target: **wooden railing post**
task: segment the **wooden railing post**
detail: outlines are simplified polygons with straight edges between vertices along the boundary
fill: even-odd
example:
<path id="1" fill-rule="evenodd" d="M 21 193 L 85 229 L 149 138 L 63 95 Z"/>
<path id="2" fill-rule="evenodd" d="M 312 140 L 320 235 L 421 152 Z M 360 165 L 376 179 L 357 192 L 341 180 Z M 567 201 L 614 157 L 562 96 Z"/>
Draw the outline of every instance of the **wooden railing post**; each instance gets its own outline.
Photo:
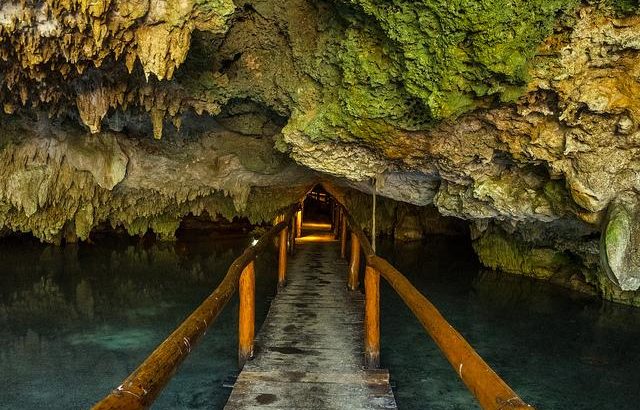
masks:
<path id="1" fill-rule="evenodd" d="M 380 274 L 373 268 L 366 265 L 364 284 L 365 290 L 365 338 L 364 342 L 365 348 L 365 366 L 370 369 L 378 368 L 380 364 L 380 312 L 379 297 L 380 299 L 379 286 Z"/>
<path id="2" fill-rule="evenodd" d="M 334 202 L 332 201 L 330 202 L 331 210 L 331 231 L 334 232 L 335 232 L 336 217 L 336 207 Z"/>
<path id="3" fill-rule="evenodd" d="M 251 261 L 243 270 L 239 280 L 239 324 L 238 328 L 239 334 L 238 360 L 240 369 L 252 357 L 253 353 L 253 349 L 255 326 L 255 262 Z"/>
<path id="4" fill-rule="evenodd" d="M 302 235 L 302 210 L 298 210 L 296 213 L 296 237 L 301 237 Z"/>
<path id="5" fill-rule="evenodd" d="M 346 218 L 343 217 L 341 221 L 341 256 L 343 259 L 346 258 L 347 234 L 347 229 Z"/>
<path id="6" fill-rule="evenodd" d="M 358 285 L 359 270 L 360 264 L 360 245 L 359 240 L 356 234 L 353 231 L 351 234 L 351 250 L 349 270 L 348 285 L 349 289 L 353 291 L 357 289 Z"/>
<path id="7" fill-rule="evenodd" d="M 295 218 L 296 217 L 292 218 L 289 224 L 288 234 L 289 236 L 289 252 L 291 256 L 293 256 L 295 252 L 295 245 L 296 245 L 295 241 L 296 237 L 295 230 Z"/>
<path id="8" fill-rule="evenodd" d="M 279 254 L 278 277 L 278 288 L 283 288 L 286 280 L 287 256 L 287 249 L 288 229 L 286 228 L 280 232 L 279 237 Z"/>

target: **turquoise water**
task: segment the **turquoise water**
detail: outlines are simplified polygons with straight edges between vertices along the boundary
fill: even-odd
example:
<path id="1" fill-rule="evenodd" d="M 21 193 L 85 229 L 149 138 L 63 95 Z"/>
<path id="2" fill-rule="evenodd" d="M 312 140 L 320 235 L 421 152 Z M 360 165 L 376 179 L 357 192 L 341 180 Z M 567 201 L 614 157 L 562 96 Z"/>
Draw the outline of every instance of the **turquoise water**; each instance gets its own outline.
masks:
<path id="1" fill-rule="evenodd" d="M 0 409 L 86 409 L 116 386 L 215 288 L 231 262 L 250 241 L 250 237 L 225 241 L 197 240 L 187 242 L 145 245 L 127 240 L 105 241 L 92 245 L 49 247 L 30 240 L 0 242 L 0 384 Z M 481 270 L 466 241 L 434 236 L 423 243 L 397 245 L 383 241 L 380 251 L 415 283 L 494 368 L 526 400 L 540 409 L 636 409 L 640 400 L 640 310 L 599 301 L 524 278 L 496 274 Z M 478 407 L 447 362 L 394 292 L 382 285 L 382 362 L 390 369 L 399 406 L 404 409 L 470 409 Z M 222 408 L 230 390 L 222 385 L 236 374 L 237 301 L 233 299 L 154 405 L 154 409 L 181 409 Z M 257 320 L 263 320 L 270 296 L 274 295 L 276 278 L 274 254 L 265 255 L 257 261 Z"/>
<path id="2" fill-rule="evenodd" d="M 465 241 L 435 236 L 420 244 L 391 245 L 385 242 L 380 251 L 420 289 L 509 385 L 526 401 L 539 409 L 638 409 L 640 401 L 640 309 L 599 301 L 534 280 L 482 270 Z M 382 290 L 381 352 L 383 365 L 390 369 L 399 406 L 404 409 L 470 409 L 478 407 L 452 368 L 391 288 L 384 284 Z"/>
<path id="3" fill-rule="evenodd" d="M 145 246 L 127 240 L 60 248 L 47 246 L 32 241 L 0 242 L 0 385 L 0 409 L 73 409 L 88 408 L 115 387 L 215 288 L 232 262 L 250 242 L 249 237 L 228 241 L 206 241 Z M 237 372 L 237 300 L 232 300 L 153 406 L 158 409 L 179 409 L 222 408 L 230 392 L 222 384 Z M 276 278 L 274 254 L 265 254 L 257 261 L 257 319 L 262 322 L 268 306 L 267 297 L 274 294 Z"/>

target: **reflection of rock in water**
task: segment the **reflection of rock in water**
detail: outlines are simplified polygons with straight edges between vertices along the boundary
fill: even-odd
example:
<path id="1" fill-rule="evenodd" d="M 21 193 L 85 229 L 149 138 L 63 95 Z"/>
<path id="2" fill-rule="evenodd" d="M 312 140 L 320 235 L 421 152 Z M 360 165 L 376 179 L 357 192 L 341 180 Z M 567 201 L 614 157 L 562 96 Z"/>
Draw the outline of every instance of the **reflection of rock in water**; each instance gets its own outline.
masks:
<path id="1" fill-rule="evenodd" d="M 86 317 L 93 320 L 94 314 L 94 300 L 92 291 L 90 283 L 86 279 L 82 279 L 76 287 L 76 305 L 79 312 Z"/>
<path id="2" fill-rule="evenodd" d="M 508 308 L 523 303 L 529 303 L 528 308 L 540 313 L 551 313 L 555 309 L 554 304 L 559 293 L 565 293 L 568 297 L 576 299 L 590 299 L 591 297 L 583 294 L 559 288 L 552 284 L 542 281 L 522 276 L 515 276 L 488 269 L 482 269 L 472 283 L 475 296 L 483 303 L 491 306 Z"/>
<path id="3" fill-rule="evenodd" d="M 518 277 L 490 270 L 482 270 L 473 282 L 474 295 L 476 304 L 486 307 L 486 311 L 508 321 L 512 316 L 511 311 L 516 310 L 524 313 L 516 316 L 520 318 L 530 318 L 519 323 L 510 323 L 509 327 L 515 329 L 526 328 L 536 323 L 537 330 L 546 331 L 545 321 L 549 321 L 550 328 L 567 327 L 576 330 L 569 336 L 570 340 L 564 339 L 564 343 L 574 343 L 573 351 L 580 363 L 596 368 L 603 368 L 595 371 L 604 371 L 619 365 L 619 361 L 635 360 L 624 355 L 619 351 L 621 344 L 617 339 L 623 333 L 627 338 L 640 328 L 640 315 L 637 308 L 624 306 L 580 293 L 557 287 L 550 283 L 525 277 Z M 535 337 L 542 340 L 547 336 L 551 349 L 559 349 L 552 343 L 558 343 L 552 331 L 549 335 Z"/>
<path id="4" fill-rule="evenodd" d="M 61 247 L 41 245 L 34 242 L 14 243 L 7 241 L 0 243 L 0 259 L 4 260 L 0 268 L 0 326 L 11 324 L 10 332 L 23 335 L 30 329 L 41 335 L 51 335 L 72 331 L 80 317 L 86 320 L 123 320 L 128 321 L 155 316 L 160 312 L 170 309 L 180 300 L 190 300 L 195 292 L 204 293 L 213 290 L 234 259 L 246 245 L 246 239 L 242 238 L 232 241 L 211 241 L 188 244 L 156 243 L 144 246 L 125 240 L 102 243 L 98 246 L 76 245 Z"/>
<path id="5" fill-rule="evenodd" d="M 136 328 L 121 330 L 116 330 L 106 324 L 90 332 L 76 333 L 72 334 L 66 338 L 67 342 L 73 346 L 82 345 L 95 345 L 107 350 L 114 351 L 137 349 L 141 346 L 151 346 L 158 338 L 152 330 Z"/>

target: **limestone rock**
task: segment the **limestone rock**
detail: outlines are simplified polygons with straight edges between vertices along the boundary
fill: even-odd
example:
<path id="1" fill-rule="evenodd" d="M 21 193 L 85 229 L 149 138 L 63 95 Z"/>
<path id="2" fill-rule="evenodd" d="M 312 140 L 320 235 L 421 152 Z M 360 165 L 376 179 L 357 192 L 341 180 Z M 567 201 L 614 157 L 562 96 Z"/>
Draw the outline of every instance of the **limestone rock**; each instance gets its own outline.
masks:
<path id="1" fill-rule="evenodd" d="M 65 156 L 70 165 L 77 170 L 90 172 L 97 184 L 104 189 L 111 190 L 125 178 L 128 162 L 128 158 L 121 148 L 115 135 L 111 134 L 97 136 L 79 136 L 71 137 L 66 140 L 66 146 L 61 150 L 65 151 Z"/>
<path id="2" fill-rule="evenodd" d="M 230 152 L 228 142 L 231 138 L 237 141 L 246 140 L 245 146 L 252 143 L 252 137 L 229 133 L 222 135 L 202 135 L 199 140 L 180 143 L 129 140 L 124 134 L 104 133 L 88 136 L 70 132 L 51 125 L 52 136 L 41 136 L 28 129 L 16 130 L 15 142 L 11 142 L 0 151 L 0 225 L 16 231 L 31 232 L 44 241 L 58 242 L 68 225 L 74 226 L 76 235 L 84 241 L 96 226 L 107 223 L 114 227 L 122 226 L 131 234 L 139 235 L 151 230 L 163 238 L 172 238 L 181 218 L 190 213 L 198 215 L 204 212 L 229 218 L 239 215 L 246 216 L 252 221 L 269 221 L 283 207 L 299 199 L 317 179 L 314 175 L 291 163 L 280 162 L 279 168 L 255 166 L 248 170 L 238 155 Z M 281 155 L 272 149 L 272 156 Z"/>
<path id="3" fill-rule="evenodd" d="M 640 286 L 640 202 L 636 193 L 627 193 L 617 198 L 610 206 L 601 239 L 601 250 L 602 265 L 609 278 L 623 290 L 638 290 Z"/>

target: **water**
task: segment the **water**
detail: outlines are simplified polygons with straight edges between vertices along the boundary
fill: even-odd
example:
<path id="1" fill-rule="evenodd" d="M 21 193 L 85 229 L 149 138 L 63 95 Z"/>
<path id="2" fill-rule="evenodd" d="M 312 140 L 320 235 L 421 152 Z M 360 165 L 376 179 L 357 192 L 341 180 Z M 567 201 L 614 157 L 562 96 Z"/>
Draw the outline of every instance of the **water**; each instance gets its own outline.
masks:
<path id="1" fill-rule="evenodd" d="M 116 386 L 214 289 L 232 261 L 250 241 L 248 237 L 227 241 L 200 240 L 147 246 L 129 241 L 104 241 L 94 245 L 60 248 L 47 246 L 31 241 L 0 241 L 0 385 L 0 409 L 66 409 L 87 408 Z M 393 245 L 383 241 L 379 250 L 421 290 L 509 384 L 527 401 L 540 409 L 636 409 L 640 400 L 640 310 L 603 302 L 523 278 L 482 271 L 466 241 L 434 236 L 422 244 Z M 402 301 L 382 282 L 382 362 L 391 372 L 398 402 L 402 409 L 470 409 L 478 407 L 469 393 Z M 232 300 L 154 405 L 155 409 L 222 408 L 230 390 L 223 387 L 224 381 L 236 373 L 236 352 L 237 300 Z M 276 278 L 274 254 L 263 255 L 257 263 L 257 321 L 264 320 L 269 296 L 274 294 Z"/>
<path id="2" fill-rule="evenodd" d="M 524 400 L 540 409 L 637 409 L 640 404 L 640 309 L 599 301 L 537 281 L 481 270 L 466 241 L 442 237 L 431 237 L 423 244 L 392 245 L 383 242 L 380 252 L 415 284 L 492 367 Z M 472 397 L 449 364 L 395 292 L 382 279 L 381 302 L 381 352 L 383 365 L 390 369 L 399 406 L 403 409 L 466 409 L 479 408 Z"/>
<path id="3" fill-rule="evenodd" d="M 120 383 L 219 283 L 231 263 L 251 241 L 249 237 L 229 241 L 205 241 L 145 246 L 129 241 L 112 241 L 62 248 L 47 246 L 30 241 L 15 243 L 0 242 L 0 386 L 0 409 L 73 409 L 88 408 Z M 224 381 L 237 372 L 237 300 L 233 299 L 226 307 L 154 405 L 158 409 L 181 409 L 222 408 L 231 390 L 223 387 Z M 274 254 L 265 254 L 257 261 L 257 320 L 262 322 L 268 306 L 267 297 L 273 295 L 277 278 Z"/>

